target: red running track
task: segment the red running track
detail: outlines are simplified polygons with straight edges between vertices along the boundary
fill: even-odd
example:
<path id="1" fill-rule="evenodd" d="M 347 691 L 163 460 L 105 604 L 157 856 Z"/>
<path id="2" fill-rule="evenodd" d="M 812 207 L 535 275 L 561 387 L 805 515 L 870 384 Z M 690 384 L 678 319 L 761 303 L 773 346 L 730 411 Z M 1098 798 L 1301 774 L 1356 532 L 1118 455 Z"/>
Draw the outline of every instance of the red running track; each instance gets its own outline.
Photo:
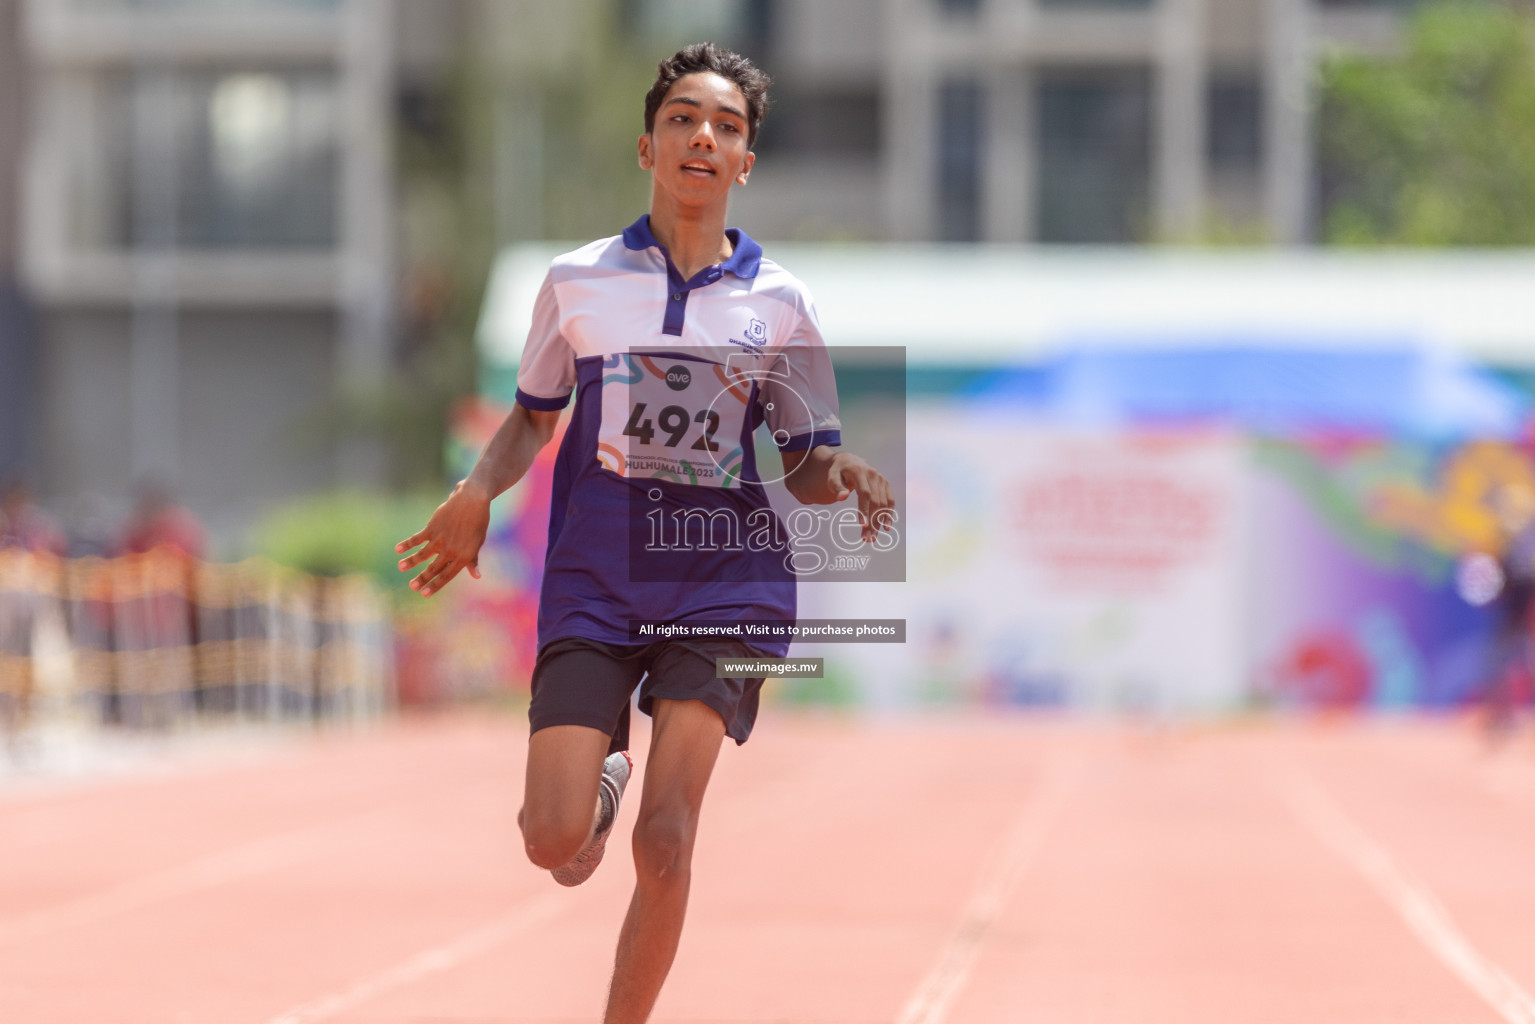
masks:
<path id="1" fill-rule="evenodd" d="M 868 722 L 800 718 L 769 713 L 748 746 L 724 751 L 701 826 L 689 927 L 656 1022 L 880 1022 L 884 1024 L 1306 1022 L 1535 1022 L 1535 748 L 1486 752 L 1465 728 L 1448 722 L 1265 723 L 1154 733 L 1108 724 L 1045 719 L 957 717 Z M 522 859 L 516 828 L 526 724 L 516 717 L 464 715 L 285 743 L 239 760 L 201 760 L 153 775 L 0 791 L 0 1021 L 421 1024 L 596 1021 L 630 882 L 626 835 L 636 801 L 632 789 L 609 860 L 585 888 L 564 891 Z"/>

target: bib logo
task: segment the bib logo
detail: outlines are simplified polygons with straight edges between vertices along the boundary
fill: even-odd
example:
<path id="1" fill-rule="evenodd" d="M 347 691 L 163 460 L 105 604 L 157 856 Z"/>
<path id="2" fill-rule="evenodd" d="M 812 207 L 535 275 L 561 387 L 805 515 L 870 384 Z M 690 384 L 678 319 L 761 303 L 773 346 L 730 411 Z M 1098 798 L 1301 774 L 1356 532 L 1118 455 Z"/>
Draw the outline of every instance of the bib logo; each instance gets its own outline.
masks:
<path id="1" fill-rule="evenodd" d="M 687 367 L 680 365 L 675 365 L 667 370 L 665 380 L 669 388 L 675 391 L 681 391 L 687 389 L 691 382 L 691 372 Z"/>

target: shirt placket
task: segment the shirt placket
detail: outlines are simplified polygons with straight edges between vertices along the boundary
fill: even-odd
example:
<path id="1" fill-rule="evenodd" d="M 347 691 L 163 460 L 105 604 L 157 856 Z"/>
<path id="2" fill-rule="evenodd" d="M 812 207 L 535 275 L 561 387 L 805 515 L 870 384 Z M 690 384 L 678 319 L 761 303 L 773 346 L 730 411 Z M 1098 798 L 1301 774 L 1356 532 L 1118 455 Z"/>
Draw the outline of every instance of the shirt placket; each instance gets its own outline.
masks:
<path id="1" fill-rule="evenodd" d="M 667 296 L 663 321 L 663 335 L 680 337 L 683 333 L 687 301 L 692 290 L 704 287 L 719 280 L 724 273 L 719 264 L 707 267 L 695 274 L 692 279 L 685 281 L 666 252 L 662 250 L 667 279 Z"/>

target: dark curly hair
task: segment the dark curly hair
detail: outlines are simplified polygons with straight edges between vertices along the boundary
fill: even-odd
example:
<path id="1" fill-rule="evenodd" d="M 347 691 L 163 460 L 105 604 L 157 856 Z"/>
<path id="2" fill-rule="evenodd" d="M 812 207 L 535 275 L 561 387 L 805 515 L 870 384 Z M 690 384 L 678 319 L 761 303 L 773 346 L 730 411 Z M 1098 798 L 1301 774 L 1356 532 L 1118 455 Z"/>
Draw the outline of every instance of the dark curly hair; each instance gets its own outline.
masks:
<path id="1" fill-rule="evenodd" d="M 653 132 L 655 116 L 671 86 L 687 75 L 703 72 L 713 73 L 731 82 L 739 88 L 747 102 L 748 128 L 748 147 L 754 144 L 761 123 L 769 108 L 768 90 L 771 84 L 771 78 L 744 56 L 709 42 L 691 44 L 659 63 L 657 78 L 646 95 L 644 121 L 646 134 Z"/>

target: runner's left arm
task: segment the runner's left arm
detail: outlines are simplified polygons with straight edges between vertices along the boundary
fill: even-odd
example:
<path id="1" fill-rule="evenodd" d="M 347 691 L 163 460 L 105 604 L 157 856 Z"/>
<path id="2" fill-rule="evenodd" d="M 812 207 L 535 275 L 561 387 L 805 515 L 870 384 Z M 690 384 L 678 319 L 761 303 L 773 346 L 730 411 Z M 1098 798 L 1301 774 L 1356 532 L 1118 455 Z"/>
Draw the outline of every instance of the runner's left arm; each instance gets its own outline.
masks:
<path id="1" fill-rule="evenodd" d="M 408 571 L 431 558 L 431 564 L 411 581 L 411 588 L 429 597 L 465 569 L 477 580 L 480 576 L 477 561 L 488 527 L 491 500 L 521 479 L 555 431 L 561 412 L 530 410 L 519 403 L 515 405 L 485 449 L 470 475 L 459 483 L 422 530 L 396 545 L 395 551 L 402 554 L 416 547 L 421 549 L 399 561 L 399 570 Z"/>
<path id="2" fill-rule="evenodd" d="M 784 483 L 789 492 L 803 504 L 837 504 L 856 491 L 863 541 L 872 543 L 880 531 L 889 530 L 893 522 L 894 496 L 888 479 L 859 456 L 851 452 L 837 451 L 825 444 L 807 450 L 781 452 L 785 473 Z"/>
<path id="3" fill-rule="evenodd" d="M 464 569 L 479 579 L 478 555 L 488 530 L 491 500 L 520 480 L 552 437 L 575 384 L 574 352 L 561 333 L 559 305 L 552 271 L 545 279 L 535 300 L 532 321 L 519 367 L 516 402 L 469 474 L 434 513 L 424 529 L 396 545 L 397 554 L 421 548 L 399 561 L 400 571 L 408 571 L 431 558 L 431 564 L 410 582 L 423 597 L 433 595 Z"/>
<path id="4" fill-rule="evenodd" d="M 764 379 L 764 411 L 783 460 L 785 488 L 802 504 L 838 504 L 856 492 L 863 542 L 874 543 L 880 532 L 891 529 L 894 523 L 894 496 L 889 480 L 860 456 L 841 449 L 841 426 L 834 367 L 807 295 L 795 331 L 779 355 L 777 374 Z"/>

